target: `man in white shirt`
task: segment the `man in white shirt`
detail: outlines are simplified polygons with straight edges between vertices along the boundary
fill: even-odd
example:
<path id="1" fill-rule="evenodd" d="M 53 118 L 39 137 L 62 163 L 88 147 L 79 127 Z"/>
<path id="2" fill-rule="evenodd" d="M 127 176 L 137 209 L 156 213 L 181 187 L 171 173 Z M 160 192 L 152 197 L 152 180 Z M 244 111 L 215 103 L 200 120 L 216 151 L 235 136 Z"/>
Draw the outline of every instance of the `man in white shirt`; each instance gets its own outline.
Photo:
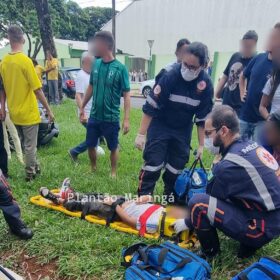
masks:
<path id="1" fill-rule="evenodd" d="M 84 52 L 81 58 L 82 68 L 78 73 L 75 82 L 76 91 L 76 95 L 75 97 L 78 108 L 78 116 L 80 115 L 79 112 L 82 105 L 82 101 L 88 87 L 90 78 L 90 74 L 92 67 L 93 59 L 92 55 L 88 52 Z M 77 146 L 69 150 L 69 154 L 71 158 L 75 163 L 78 159 L 78 155 L 86 151 L 87 151 L 88 147 L 87 146 L 86 141 L 84 141 Z M 82 125 L 86 128 L 88 118 L 89 118 L 91 108 L 92 104 L 92 97 L 84 109 L 86 117 L 82 123 Z"/>

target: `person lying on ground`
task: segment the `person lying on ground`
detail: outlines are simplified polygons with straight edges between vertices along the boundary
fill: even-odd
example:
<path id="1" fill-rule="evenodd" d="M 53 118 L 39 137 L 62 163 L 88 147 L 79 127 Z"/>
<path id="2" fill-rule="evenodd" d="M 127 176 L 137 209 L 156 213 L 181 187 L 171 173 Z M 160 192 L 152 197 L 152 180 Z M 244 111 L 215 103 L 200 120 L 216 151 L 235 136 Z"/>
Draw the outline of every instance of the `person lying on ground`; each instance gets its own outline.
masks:
<path id="1" fill-rule="evenodd" d="M 60 191 L 57 195 L 43 186 L 40 190 L 40 195 L 50 201 L 57 205 L 63 205 L 68 211 L 82 211 L 84 215 L 92 214 L 108 220 L 112 214 L 112 210 L 116 214 L 115 218 L 140 231 L 143 226 L 142 220 L 149 208 L 153 207 L 152 213 L 148 218 L 145 224 L 147 234 L 148 233 L 156 233 L 158 230 L 162 214 L 165 209 L 164 207 L 153 203 L 152 196 L 149 195 L 138 198 L 134 200 L 128 200 L 121 196 L 112 196 L 93 193 L 94 194 L 81 194 L 73 190 L 70 186 L 70 180 L 65 178 Z M 166 218 L 167 217 L 175 219 L 184 219 L 190 216 L 188 209 L 184 207 L 185 208 L 174 206 L 168 209 Z"/>

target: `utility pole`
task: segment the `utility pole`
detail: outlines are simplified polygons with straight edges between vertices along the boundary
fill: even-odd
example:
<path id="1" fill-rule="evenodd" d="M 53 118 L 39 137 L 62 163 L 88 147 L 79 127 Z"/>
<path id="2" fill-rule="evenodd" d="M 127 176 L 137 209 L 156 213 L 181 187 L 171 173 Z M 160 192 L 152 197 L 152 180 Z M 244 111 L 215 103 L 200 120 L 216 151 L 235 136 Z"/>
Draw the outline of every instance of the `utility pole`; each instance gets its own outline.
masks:
<path id="1" fill-rule="evenodd" d="M 115 42 L 113 52 L 114 57 L 116 54 L 116 0 L 112 0 L 112 32 Z"/>

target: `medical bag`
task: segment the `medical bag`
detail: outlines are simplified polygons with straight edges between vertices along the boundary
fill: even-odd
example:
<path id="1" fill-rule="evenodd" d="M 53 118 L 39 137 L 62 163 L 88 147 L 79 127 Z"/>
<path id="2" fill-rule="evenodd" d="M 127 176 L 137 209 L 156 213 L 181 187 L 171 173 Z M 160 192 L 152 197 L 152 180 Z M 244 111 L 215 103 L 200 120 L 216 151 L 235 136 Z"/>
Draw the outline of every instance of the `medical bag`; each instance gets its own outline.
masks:
<path id="1" fill-rule="evenodd" d="M 254 263 L 249 267 L 244 270 L 234 277 L 233 276 L 232 280 L 280 280 L 280 262 L 272 258 L 268 257 L 262 257 L 258 262 Z"/>
<path id="2" fill-rule="evenodd" d="M 125 276 L 125 280 L 158 280 L 162 279 L 199 280 L 205 280 L 210 279 L 211 268 L 207 262 L 188 250 L 181 248 L 177 245 L 167 241 L 160 245 L 147 245 L 143 243 L 139 243 L 124 249 L 122 253 L 123 259 L 122 265 L 126 267 Z"/>
<path id="3" fill-rule="evenodd" d="M 182 173 L 179 175 L 175 183 L 174 190 L 175 196 L 177 201 L 183 203 L 187 204 L 188 202 L 195 194 L 206 193 L 206 190 L 208 182 L 208 175 L 200 158 L 197 158 L 193 163 L 190 168 L 184 169 Z M 201 164 L 199 168 L 197 167 L 198 163 Z"/>

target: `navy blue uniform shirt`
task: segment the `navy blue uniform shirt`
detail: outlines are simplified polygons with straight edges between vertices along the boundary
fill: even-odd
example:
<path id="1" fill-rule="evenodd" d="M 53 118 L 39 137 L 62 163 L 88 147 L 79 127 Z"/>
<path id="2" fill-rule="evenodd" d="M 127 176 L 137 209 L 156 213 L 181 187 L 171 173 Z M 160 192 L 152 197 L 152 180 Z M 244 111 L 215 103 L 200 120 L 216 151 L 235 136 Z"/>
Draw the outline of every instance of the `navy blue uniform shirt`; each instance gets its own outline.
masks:
<path id="1" fill-rule="evenodd" d="M 195 80 L 188 82 L 183 79 L 181 73 L 181 64 L 176 64 L 172 70 L 164 74 L 162 78 L 159 81 L 153 92 L 149 95 L 145 104 L 143 107 L 143 112 L 159 120 L 169 127 L 185 131 L 187 133 L 191 133 L 193 122 L 199 125 L 204 125 L 206 117 L 213 107 L 213 87 L 211 79 L 205 71 L 201 71 L 199 75 Z"/>
<path id="2" fill-rule="evenodd" d="M 254 210 L 259 211 L 266 210 L 271 211 L 276 209 L 280 209 L 280 182 L 277 175 L 279 172 L 279 166 L 277 162 L 269 152 L 255 142 L 249 141 L 237 140 L 224 152 L 222 160 L 213 167 L 213 177 L 208 186 L 207 193 L 214 197 L 223 200 L 229 200 L 239 206 L 248 210 Z"/>
<path id="3" fill-rule="evenodd" d="M 268 57 L 268 53 L 262 53 L 253 58 L 245 69 L 243 73 L 245 77 L 248 80 L 247 85 L 247 95 L 246 100 L 242 107 L 240 119 L 247 122 L 255 123 L 265 120 L 261 116 L 259 112 L 259 107 L 262 96 L 262 91 L 267 81 L 271 77 L 272 67 L 272 61 Z"/>

